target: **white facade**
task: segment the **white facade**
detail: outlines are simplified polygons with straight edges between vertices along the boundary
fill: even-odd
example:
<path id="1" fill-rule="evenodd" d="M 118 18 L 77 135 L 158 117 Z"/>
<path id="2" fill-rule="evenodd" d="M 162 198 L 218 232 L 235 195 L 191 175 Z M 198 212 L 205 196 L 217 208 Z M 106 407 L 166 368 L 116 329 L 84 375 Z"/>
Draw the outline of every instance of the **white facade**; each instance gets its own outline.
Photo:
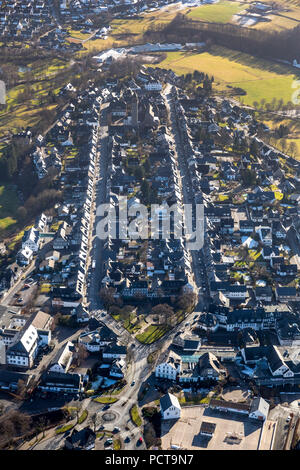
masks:
<path id="1" fill-rule="evenodd" d="M 173 395 L 169 393 L 168 394 L 161 398 L 160 400 L 160 404 L 162 419 L 168 420 L 169 419 L 179 419 L 181 415 L 181 408 L 178 399 Z"/>
<path id="2" fill-rule="evenodd" d="M 163 363 L 156 366 L 155 375 L 158 378 L 164 378 L 166 379 L 175 381 L 178 373 L 178 371 L 176 367 L 174 365 L 166 363 Z"/>

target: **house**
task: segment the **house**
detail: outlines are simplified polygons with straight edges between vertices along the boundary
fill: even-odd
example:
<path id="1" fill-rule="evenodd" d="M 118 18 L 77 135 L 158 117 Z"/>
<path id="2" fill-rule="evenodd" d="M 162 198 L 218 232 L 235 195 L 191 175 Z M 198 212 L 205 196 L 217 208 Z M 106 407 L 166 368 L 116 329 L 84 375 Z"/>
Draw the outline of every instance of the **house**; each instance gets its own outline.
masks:
<path id="1" fill-rule="evenodd" d="M 40 384 L 39 382 L 38 389 L 47 392 L 76 394 L 83 392 L 83 385 L 82 376 L 78 374 L 62 373 L 49 371 L 42 374 Z"/>
<path id="2" fill-rule="evenodd" d="M 199 357 L 198 368 L 198 379 L 201 380 L 213 379 L 214 380 L 219 380 L 225 376 L 226 376 L 226 371 L 220 362 L 214 354 L 208 351 Z"/>
<path id="3" fill-rule="evenodd" d="M 31 375 L 26 374 L 18 372 L 7 370 L 0 370 L 0 389 L 3 390 L 16 391 L 18 390 L 19 382 L 22 381 L 22 384 L 23 382 L 26 387 L 31 379 Z"/>
<path id="4" fill-rule="evenodd" d="M 31 325 L 35 328 L 36 328 L 38 336 L 38 344 L 41 345 L 49 345 L 51 341 L 51 327 L 53 323 L 53 318 L 48 314 L 40 310 L 32 315 L 30 318 Z"/>
<path id="5" fill-rule="evenodd" d="M 261 397 L 257 397 L 255 398 L 254 398 L 251 404 L 251 406 L 249 414 L 249 418 L 258 419 L 256 420 L 264 421 L 267 419 L 269 411 L 269 405 L 266 400 L 265 400 Z"/>
<path id="6" fill-rule="evenodd" d="M 112 345 L 108 345 L 103 351 L 103 352 L 102 356 L 103 360 L 108 359 L 125 359 L 127 354 L 127 351 L 126 346 Z"/>
<path id="7" fill-rule="evenodd" d="M 169 393 L 168 393 L 160 399 L 160 408 L 162 419 L 166 420 L 171 419 L 179 419 L 181 414 L 181 407 L 177 398 L 173 395 Z"/>
<path id="8" fill-rule="evenodd" d="M 297 273 L 297 265 L 295 264 L 290 264 L 286 265 L 284 264 L 280 264 L 278 268 L 277 266 L 276 273 L 277 275 L 282 277 L 286 277 L 291 276 L 294 278 L 296 277 Z"/>
<path id="9" fill-rule="evenodd" d="M 6 363 L 9 365 L 14 365 L 18 367 L 28 368 L 32 367 L 37 350 L 38 342 L 38 334 L 36 328 L 31 325 L 27 329 L 25 325 L 25 327 L 17 333 L 15 337 L 11 346 L 9 346 L 6 352 Z"/>
<path id="10" fill-rule="evenodd" d="M 33 258 L 33 250 L 26 246 L 20 250 L 19 251 L 17 254 L 16 259 L 17 263 L 21 266 L 28 266 L 31 262 Z"/>
<path id="11" fill-rule="evenodd" d="M 156 366 L 155 373 L 155 377 L 157 378 L 161 378 L 173 381 L 176 381 L 176 378 L 181 369 L 181 360 L 180 356 L 172 352 L 166 361 L 161 363 Z"/>
<path id="12" fill-rule="evenodd" d="M 255 297 L 257 301 L 271 302 L 272 300 L 272 288 L 269 286 L 259 286 L 255 288 Z"/>
<path id="13" fill-rule="evenodd" d="M 68 341 L 65 345 L 62 346 L 51 363 L 49 369 L 50 372 L 62 373 L 66 374 L 68 371 L 72 362 L 75 349 L 74 345 L 72 342 Z"/>
<path id="14" fill-rule="evenodd" d="M 210 408 L 213 409 L 227 413 L 227 412 L 232 413 L 237 413 L 245 415 L 248 415 L 250 410 L 250 404 L 248 403 L 240 403 L 222 400 L 215 399 L 211 399 L 209 405 Z"/>
<path id="15" fill-rule="evenodd" d="M 71 435 L 65 439 L 65 448 L 69 450 L 92 450 L 95 446 L 96 435 L 91 428 L 87 426 L 83 429 L 79 430 L 74 429 Z"/>
<path id="16" fill-rule="evenodd" d="M 299 299 L 296 288 L 294 287 L 277 287 L 275 292 L 276 298 L 277 301 L 282 302 L 296 301 Z"/>
<path id="17" fill-rule="evenodd" d="M 22 249 L 27 248 L 29 248 L 33 253 L 37 253 L 39 249 L 39 242 L 40 232 L 37 230 L 33 228 L 30 229 L 24 232 L 24 235 L 22 239 Z"/>
<path id="18" fill-rule="evenodd" d="M 79 343 L 83 345 L 87 350 L 91 352 L 95 352 L 99 351 L 104 347 L 116 342 L 117 336 L 114 332 L 103 323 L 98 321 L 95 319 L 90 318 L 89 328 L 96 327 L 96 328 L 84 332 L 80 335 L 79 339 Z"/>

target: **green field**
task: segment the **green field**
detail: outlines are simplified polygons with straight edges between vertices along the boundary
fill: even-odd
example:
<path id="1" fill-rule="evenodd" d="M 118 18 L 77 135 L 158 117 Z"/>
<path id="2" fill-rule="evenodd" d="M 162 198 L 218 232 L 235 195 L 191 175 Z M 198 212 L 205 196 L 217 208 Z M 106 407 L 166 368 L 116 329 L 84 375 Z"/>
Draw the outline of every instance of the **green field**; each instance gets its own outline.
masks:
<path id="1" fill-rule="evenodd" d="M 190 13 L 187 14 L 188 17 L 194 20 L 200 20 L 209 22 L 220 23 L 226 23 L 231 22 L 233 16 L 238 13 L 244 10 L 248 7 L 248 4 L 224 0 L 222 0 L 215 4 L 205 5 L 192 9 Z"/>
<path id="2" fill-rule="evenodd" d="M 292 85 L 295 78 L 299 79 L 300 73 L 296 76 L 292 68 L 266 60 L 259 59 L 246 54 L 231 50 L 218 46 L 213 46 L 210 51 L 199 54 L 180 52 L 172 52 L 167 54 L 167 58 L 158 65 L 160 67 L 173 70 L 178 74 L 185 74 L 196 70 L 201 71 L 209 75 L 213 75 L 215 79 L 214 86 L 217 91 L 229 91 L 231 87 L 238 87 L 244 89 L 248 94 L 242 97 L 245 104 L 251 105 L 256 101 L 263 99 L 270 103 L 274 98 L 279 99 L 283 99 L 284 103 L 291 101 L 293 92 Z"/>
<path id="3" fill-rule="evenodd" d="M 166 327 L 151 325 L 146 328 L 144 332 L 138 335 L 136 335 L 136 339 L 140 342 L 144 344 L 152 344 L 152 343 L 160 338 L 168 331 Z"/>

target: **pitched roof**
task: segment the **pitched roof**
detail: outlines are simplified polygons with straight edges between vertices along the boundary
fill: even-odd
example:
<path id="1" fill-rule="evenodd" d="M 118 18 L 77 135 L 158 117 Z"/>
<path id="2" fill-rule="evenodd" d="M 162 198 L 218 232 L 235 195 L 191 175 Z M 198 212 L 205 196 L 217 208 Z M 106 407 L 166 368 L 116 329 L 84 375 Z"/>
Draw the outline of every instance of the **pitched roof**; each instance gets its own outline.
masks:
<path id="1" fill-rule="evenodd" d="M 165 394 L 160 400 L 160 406 L 162 411 L 168 410 L 167 409 L 171 406 L 173 406 L 177 408 L 181 409 L 178 399 L 173 395 L 169 393 Z"/>

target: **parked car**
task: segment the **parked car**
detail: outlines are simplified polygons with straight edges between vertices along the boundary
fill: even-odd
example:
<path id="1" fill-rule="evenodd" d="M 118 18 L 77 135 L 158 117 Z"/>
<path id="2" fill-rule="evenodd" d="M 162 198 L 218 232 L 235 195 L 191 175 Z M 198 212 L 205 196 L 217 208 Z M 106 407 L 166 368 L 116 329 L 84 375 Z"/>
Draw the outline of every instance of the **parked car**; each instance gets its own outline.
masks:
<path id="1" fill-rule="evenodd" d="M 131 384 L 131 386 L 134 386 L 135 385 L 135 381 L 134 380 Z"/>

